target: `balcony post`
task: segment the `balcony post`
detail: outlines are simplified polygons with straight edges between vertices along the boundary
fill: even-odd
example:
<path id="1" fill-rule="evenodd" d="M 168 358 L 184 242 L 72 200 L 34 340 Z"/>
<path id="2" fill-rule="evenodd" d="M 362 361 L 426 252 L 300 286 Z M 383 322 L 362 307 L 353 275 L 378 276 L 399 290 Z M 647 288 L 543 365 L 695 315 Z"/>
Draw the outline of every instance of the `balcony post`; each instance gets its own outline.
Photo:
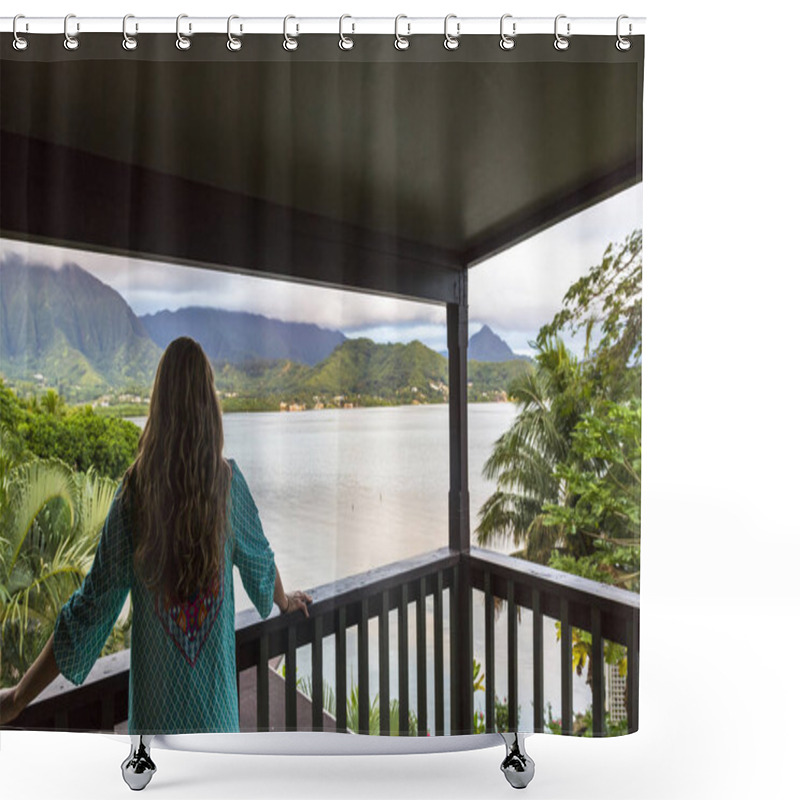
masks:
<path id="1" fill-rule="evenodd" d="M 449 520 L 449 545 L 452 550 L 469 553 L 470 545 L 467 440 L 467 365 L 468 331 L 467 274 L 465 269 L 459 276 L 459 303 L 447 303 L 447 328 L 449 363 L 449 416 L 450 434 L 449 438 L 450 464 Z"/>
<path id="2" fill-rule="evenodd" d="M 451 630 L 450 635 L 456 639 L 451 651 L 456 658 L 451 666 L 452 698 L 455 702 L 451 713 L 452 733 L 472 733 L 473 683 L 472 665 L 473 661 L 471 583 L 469 576 L 470 527 L 469 514 L 467 404 L 468 334 L 468 290 L 467 271 L 466 266 L 459 275 L 457 286 L 458 303 L 447 303 L 447 326 L 449 365 L 450 481 L 449 502 L 449 548 L 461 554 L 460 568 L 456 572 L 458 579 L 453 581 L 451 591 L 457 592 L 456 600 L 458 625 Z"/>

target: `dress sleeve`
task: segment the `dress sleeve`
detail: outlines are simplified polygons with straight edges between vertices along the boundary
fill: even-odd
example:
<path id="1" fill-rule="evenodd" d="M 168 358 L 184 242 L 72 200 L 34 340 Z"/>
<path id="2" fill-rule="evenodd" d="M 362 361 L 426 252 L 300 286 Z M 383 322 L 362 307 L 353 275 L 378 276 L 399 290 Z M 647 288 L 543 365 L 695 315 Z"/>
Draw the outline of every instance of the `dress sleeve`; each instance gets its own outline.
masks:
<path id="1" fill-rule="evenodd" d="M 231 458 L 232 475 L 231 498 L 231 518 L 235 539 L 233 563 L 239 570 L 245 590 L 262 618 L 269 616 L 273 606 L 273 598 L 276 568 L 274 554 L 264 533 L 256 505 L 244 477 L 235 461 Z"/>
<path id="2" fill-rule="evenodd" d="M 60 673 L 72 683 L 79 685 L 83 682 L 97 659 L 118 618 L 130 588 L 131 568 L 131 537 L 123 512 L 118 487 L 103 527 L 93 563 L 81 586 L 72 595 L 59 612 L 54 629 L 54 654 Z"/>

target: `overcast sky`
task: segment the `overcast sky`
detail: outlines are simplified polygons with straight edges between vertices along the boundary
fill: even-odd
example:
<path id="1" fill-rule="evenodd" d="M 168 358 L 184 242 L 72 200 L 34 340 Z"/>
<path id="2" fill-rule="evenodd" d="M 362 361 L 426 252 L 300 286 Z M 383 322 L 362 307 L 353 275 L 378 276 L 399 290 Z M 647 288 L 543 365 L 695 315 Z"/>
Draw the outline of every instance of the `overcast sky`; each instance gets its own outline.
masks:
<path id="1" fill-rule="evenodd" d="M 205 306 L 252 312 L 288 321 L 310 322 L 342 331 L 348 336 L 366 336 L 377 342 L 407 342 L 417 338 L 436 350 L 446 350 L 445 307 L 350 292 L 76 250 L 4 240 L 0 240 L 0 252 L 18 252 L 28 260 L 56 267 L 73 261 L 119 292 L 138 315 L 190 306 Z M 642 220 L 642 187 L 641 183 L 529 239 L 469 270 L 470 335 L 486 323 L 517 352 L 530 354 L 528 344 L 542 324 L 551 320 L 570 284 L 600 261 L 609 241 L 621 242 Z"/>

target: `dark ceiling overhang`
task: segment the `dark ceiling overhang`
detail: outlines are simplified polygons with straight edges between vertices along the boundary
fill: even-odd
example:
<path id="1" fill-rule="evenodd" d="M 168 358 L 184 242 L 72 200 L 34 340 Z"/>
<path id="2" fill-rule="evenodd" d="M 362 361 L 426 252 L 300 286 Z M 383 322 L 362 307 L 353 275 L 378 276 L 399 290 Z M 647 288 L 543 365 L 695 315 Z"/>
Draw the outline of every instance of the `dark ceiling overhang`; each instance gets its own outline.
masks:
<path id="1" fill-rule="evenodd" d="M 387 36 L 361 36 L 352 51 L 340 51 L 336 37 L 309 34 L 292 54 L 281 47 L 282 36 L 248 36 L 241 52 L 228 52 L 224 36 L 198 35 L 188 51 L 177 51 L 173 35 L 149 34 L 135 51 L 123 51 L 118 34 L 86 34 L 77 52 L 66 51 L 59 36 L 32 37 L 27 51 L 15 52 L 9 36 L 0 40 L 0 235 L 10 238 L 298 280 L 440 302 L 458 302 L 462 270 L 641 180 L 643 37 L 635 37 L 629 52 L 618 52 L 613 37 L 573 37 L 568 51 L 557 51 L 550 36 L 520 36 L 513 51 L 500 50 L 497 36 L 465 36 L 456 52 L 443 49 L 440 36 L 415 36 L 408 51 L 397 51 Z"/>

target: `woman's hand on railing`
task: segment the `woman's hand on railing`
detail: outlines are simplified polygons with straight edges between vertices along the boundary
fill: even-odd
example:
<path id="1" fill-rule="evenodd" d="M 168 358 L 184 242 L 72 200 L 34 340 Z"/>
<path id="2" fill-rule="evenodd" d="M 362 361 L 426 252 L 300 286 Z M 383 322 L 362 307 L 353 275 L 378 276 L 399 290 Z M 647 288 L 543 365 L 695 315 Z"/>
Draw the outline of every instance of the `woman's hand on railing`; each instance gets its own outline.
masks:
<path id="1" fill-rule="evenodd" d="M 302 609 L 306 617 L 309 617 L 307 605 L 313 601 L 310 595 L 300 590 L 286 593 L 287 602 L 285 608 L 281 609 L 282 613 L 287 614 L 299 609 Z"/>

